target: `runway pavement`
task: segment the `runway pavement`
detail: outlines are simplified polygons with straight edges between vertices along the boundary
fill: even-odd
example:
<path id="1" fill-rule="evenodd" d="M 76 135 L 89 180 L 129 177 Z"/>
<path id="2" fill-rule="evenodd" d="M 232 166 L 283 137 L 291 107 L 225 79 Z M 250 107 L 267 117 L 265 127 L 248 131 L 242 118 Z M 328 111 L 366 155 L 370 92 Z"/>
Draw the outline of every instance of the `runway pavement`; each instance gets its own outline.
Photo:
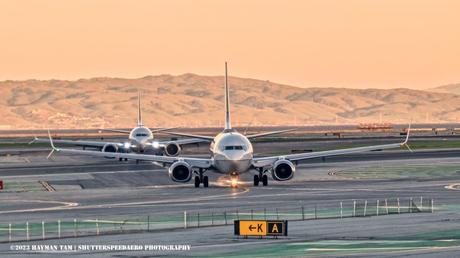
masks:
<path id="1" fill-rule="evenodd" d="M 124 162 L 86 157 L 55 155 L 52 162 L 44 160 L 42 155 L 29 154 L 11 158 L 0 167 L 0 178 L 7 183 L 21 183 L 26 185 L 42 180 L 56 188 L 56 192 L 38 191 L 12 192 L 0 192 L 0 224 L 30 221 L 55 221 L 59 219 L 126 219 L 144 216 L 181 216 L 185 210 L 190 213 L 230 210 L 277 210 L 319 206 L 336 206 L 340 202 L 350 202 L 354 200 L 373 200 L 389 198 L 418 198 L 435 199 L 435 213 L 405 214 L 363 218 L 329 219 L 289 222 L 289 237 L 277 239 L 244 239 L 233 237 L 233 226 L 222 226 L 137 233 L 35 241 L 20 244 L 94 244 L 191 244 L 192 250 L 185 252 L 118 251 L 106 252 L 74 252 L 67 255 L 82 257 L 91 254 L 98 257 L 123 257 L 160 255 L 262 257 L 273 256 L 367 256 L 371 254 L 390 257 L 409 255 L 451 257 L 460 255 L 460 192 L 456 186 L 460 183 L 460 150 L 429 150 L 412 153 L 405 151 L 377 152 L 301 163 L 293 180 L 285 182 L 270 181 L 267 187 L 252 187 L 252 174 L 243 175 L 241 185 L 236 189 L 229 188 L 219 175 L 209 174 L 211 183 L 210 188 L 194 188 L 192 183 L 182 184 L 170 182 L 165 169 L 147 163 Z M 0 245 L 0 255 L 16 257 L 27 256 L 33 253 L 11 251 L 8 242 Z M 60 254 L 38 253 L 39 257 L 61 257 Z"/>

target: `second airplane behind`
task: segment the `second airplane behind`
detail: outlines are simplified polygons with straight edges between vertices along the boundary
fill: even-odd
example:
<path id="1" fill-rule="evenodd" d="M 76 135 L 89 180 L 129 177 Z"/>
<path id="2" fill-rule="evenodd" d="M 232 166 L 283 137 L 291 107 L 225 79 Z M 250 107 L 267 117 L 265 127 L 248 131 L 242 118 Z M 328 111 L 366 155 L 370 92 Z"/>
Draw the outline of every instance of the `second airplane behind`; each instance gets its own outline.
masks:
<path id="1" fill-rule="evenodd" d="M 190 139 L 185 139 L 166 141 L 159 141 L 154 139 L 153 133 L 173 129 L 171 128 L 165 128 L 152 130 L 145 126 L 142 121 L 141 98 L 140 93 L 138 93 L 138 109 L 137 126 L 131 130 L 105 129 L 100 130 L 114 132 L 128 135 L 128 140 L 120 142 L 97 141 L 85 140 L 54 140 L 54 143 L 86 147 L 99 149 L 101 152 L 108 153 L 128 153 L 133 152 L 138 153 L 161 154 L 168 156 L 177 156 L 180 154 L 182 145 L 204 142 L 206 141 L 198 138 Z M 39 142 L 49 143 L 51 141 L 46 138 L 36 138 L 30 143 Z M 106 158 L 114 158 L 108 155 L 107 154 Z M 123 158 L 119 157 L 120 162 Z"/>

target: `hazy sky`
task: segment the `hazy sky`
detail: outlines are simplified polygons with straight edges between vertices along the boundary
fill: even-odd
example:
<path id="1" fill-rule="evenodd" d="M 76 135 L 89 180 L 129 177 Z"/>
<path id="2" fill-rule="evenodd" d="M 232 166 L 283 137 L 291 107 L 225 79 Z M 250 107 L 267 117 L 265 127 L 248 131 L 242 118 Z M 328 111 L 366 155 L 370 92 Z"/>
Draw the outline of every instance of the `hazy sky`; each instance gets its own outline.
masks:
<path id="1" fill-rule="evenodd" d="M 460 1 L 434 0 L 430 1 L 418 0 L 336 0 L 300 1 L 202 0 L 167 0 L 163 1 L 145 0 L 0 0 L 0 80 L 13 79 L 71 79 L 103 76 L 137 78 L 147 75 L 194 73 L 205 75 L 223 75 L 223 61 L 229 60 L 229 71 L 231 75 L 261 79 L 300 86 L 378 87 L 385 88 L 400 87 L 423 88 L 460 82 Z"/>

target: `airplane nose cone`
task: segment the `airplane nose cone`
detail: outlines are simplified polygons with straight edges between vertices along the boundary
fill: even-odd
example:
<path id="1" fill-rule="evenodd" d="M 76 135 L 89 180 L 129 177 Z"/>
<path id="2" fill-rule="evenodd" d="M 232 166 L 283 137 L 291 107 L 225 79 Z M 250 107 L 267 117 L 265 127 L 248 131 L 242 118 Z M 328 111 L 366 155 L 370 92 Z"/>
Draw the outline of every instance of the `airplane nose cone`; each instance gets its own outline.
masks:
<path id="1" fill-rule="evenodd" d="M 243 152 L 237 151 L 233 151 L 235 152 L 231 152 L 226 154 L 226 158 L 230 161 L 238 161 L 244 159 L 244 157 L 245 153 Z"/>

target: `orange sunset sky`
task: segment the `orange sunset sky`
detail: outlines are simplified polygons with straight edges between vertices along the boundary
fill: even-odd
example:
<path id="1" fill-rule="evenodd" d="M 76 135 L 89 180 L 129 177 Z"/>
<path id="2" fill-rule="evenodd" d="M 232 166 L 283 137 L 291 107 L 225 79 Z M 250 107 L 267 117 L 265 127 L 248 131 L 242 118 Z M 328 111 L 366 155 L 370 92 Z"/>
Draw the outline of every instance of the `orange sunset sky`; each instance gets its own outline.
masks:
<path id="1" fill-rule="evenodd" d="M 147 0 L 0 0 L 0 80 L 47 79 L 73 79 L 103 76 L 134 78 L 148 75 L 194 73 L 205 75 L 223 75 L 223 61 L 228 60 L 230 75 L 267 80 L 304 87 L 325 86 L 358 88 L 373 87 L 386 88 L 405 87 L 422 89 L 460 81 L 460 0 L 335 0 L 264 1 L 246 0 L 167 0 L 163 1 Z"/>

